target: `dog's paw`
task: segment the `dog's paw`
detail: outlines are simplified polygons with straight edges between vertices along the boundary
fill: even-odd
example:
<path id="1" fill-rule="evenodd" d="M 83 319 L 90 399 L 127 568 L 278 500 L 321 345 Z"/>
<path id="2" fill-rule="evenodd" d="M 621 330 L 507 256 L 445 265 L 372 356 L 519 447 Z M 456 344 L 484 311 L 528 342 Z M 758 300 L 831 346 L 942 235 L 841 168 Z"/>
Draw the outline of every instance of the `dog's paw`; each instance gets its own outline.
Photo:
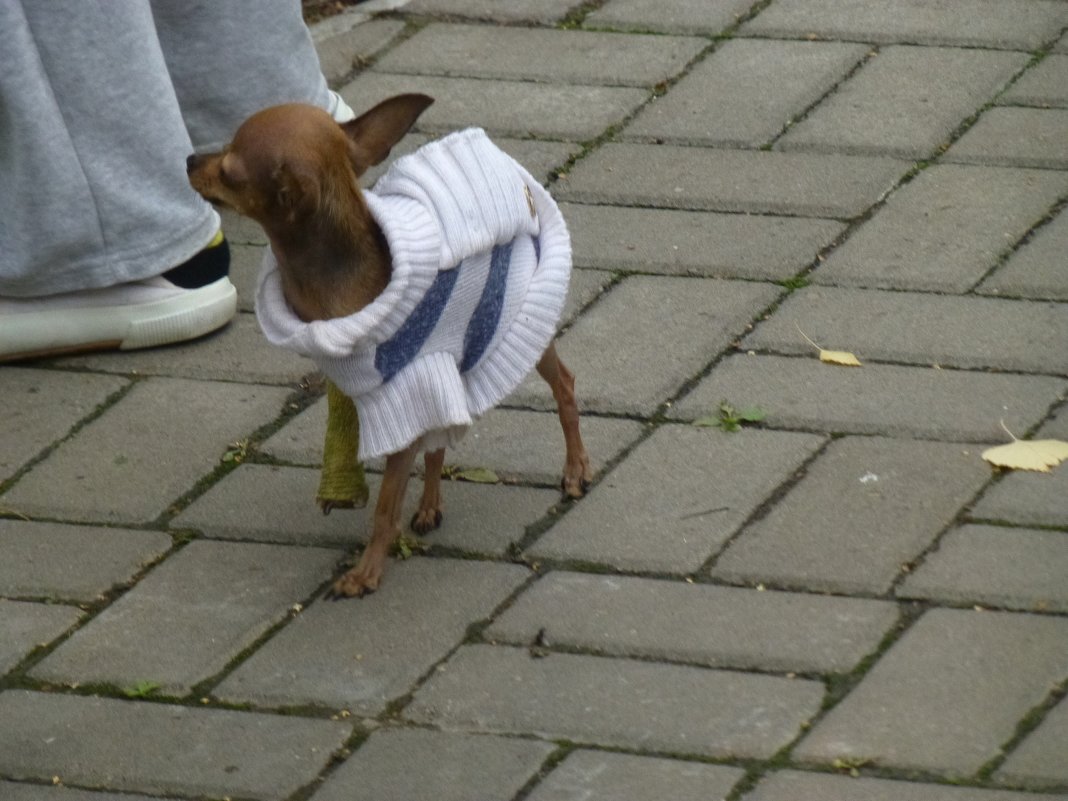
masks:
<path id="1" fill-rule="evenodd" d="M 573 463 L 566 464 L 563 478 L 561 482 L 561 489 L 566 498 L 577 499 L 583 497 L 591 486 L 593 475 L 587 458 L 578 459 Z"/>
<path id="2" fill-rule="evenodd" d="M 361 565 L 350 570 L 337 579 L 328 591 L 326 597 L 333 600 L 339 600 L 345 598 L 362 597 L 377 590 L 381 583 L 383 570 L 381 566 L 371 566 Z"/>
<path id="3" fill-rule="evenodd" d="M 423 535 L 440 527 L 443 517 L 443 513 L 441 509 L 437 507 L 421 508 L 413 515 L 410 525 L 412 531 L 418 534 Z"/>

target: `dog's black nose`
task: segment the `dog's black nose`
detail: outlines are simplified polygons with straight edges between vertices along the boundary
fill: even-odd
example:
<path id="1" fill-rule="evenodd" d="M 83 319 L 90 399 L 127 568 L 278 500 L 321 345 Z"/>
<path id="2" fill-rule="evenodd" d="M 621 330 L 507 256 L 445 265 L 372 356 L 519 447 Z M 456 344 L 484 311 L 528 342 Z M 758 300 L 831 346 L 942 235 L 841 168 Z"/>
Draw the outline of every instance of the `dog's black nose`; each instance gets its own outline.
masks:
<path id="1" fill-rule="evenodd" d="M 186 162 L 187 171 L 191 171 L 196 167 L 199 159 L 196 153 L 188 155 Z"/>

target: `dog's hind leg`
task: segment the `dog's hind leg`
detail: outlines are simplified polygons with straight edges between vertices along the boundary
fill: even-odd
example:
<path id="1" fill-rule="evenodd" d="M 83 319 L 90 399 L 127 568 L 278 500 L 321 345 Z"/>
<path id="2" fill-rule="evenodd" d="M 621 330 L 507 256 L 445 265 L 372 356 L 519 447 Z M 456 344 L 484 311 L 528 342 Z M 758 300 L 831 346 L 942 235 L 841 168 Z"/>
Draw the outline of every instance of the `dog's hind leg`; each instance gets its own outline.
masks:
<path id="1" fill-rule="evenodd" d="M 442 470 L 446 451 L 442 448 L 434 451 L 427 451 L 424 456 L 424 463 L 425 467 L 423 492 L 419 506 L 411 521 L 411 529 L 419 534 L 425 534 L 441 525 L 443 513 L 443 501 L 441 489 Z"/>
<path id="2" fill-rule="evenodd" d="M 563 430 L 566 451 L 564 473 L 561 486 L 563 491 L 568 497 L 576 498 L 584 496 L 593 478 L 587 451 L 580 435 L 578 406 L 575 391 L 575 376 L 561 361 L 556 351 L 554 342 L 550 344 L 536 366 L 540 376 L 549 384 L 556 402 L 559 419 Z"/>

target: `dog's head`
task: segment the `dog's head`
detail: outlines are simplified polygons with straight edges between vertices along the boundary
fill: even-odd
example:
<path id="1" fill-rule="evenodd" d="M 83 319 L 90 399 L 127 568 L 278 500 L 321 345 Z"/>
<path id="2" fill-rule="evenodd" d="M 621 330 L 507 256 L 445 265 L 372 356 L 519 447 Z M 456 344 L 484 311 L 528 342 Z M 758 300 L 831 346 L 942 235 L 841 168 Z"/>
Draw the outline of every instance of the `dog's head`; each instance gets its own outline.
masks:
<path id="1" fill-rule="evenodd" d="M 370 167 L 381 162 L 433 100 L 425 95 L 407 94 L 390 98 L 350 122 L 338 125 L 327 112 L 309 105 L 289 104 L 271 107 L 254 114 L 239 127 L 232 142 L 219 152 L 189 156 L 186 171 L 193 188 L 209 201 L 226 206 L 261 223 L 268 231 L 288 228 L 335 200 L 341 192 L 356 188 L 356 179 Z"/>

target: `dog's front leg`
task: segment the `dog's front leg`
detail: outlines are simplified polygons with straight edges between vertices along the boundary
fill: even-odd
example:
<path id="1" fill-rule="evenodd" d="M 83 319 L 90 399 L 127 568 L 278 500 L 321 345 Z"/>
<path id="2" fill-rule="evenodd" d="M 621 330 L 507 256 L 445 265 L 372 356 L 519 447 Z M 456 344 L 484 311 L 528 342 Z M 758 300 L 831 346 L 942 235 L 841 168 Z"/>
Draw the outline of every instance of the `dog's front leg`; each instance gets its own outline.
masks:
<path id="1" fill-rule="evenodd" d="M 407 485 L 419 444 L 413 444 L 404 450 L 387 457 L 382 483 L 374 513 L 372 535 L 356 566 L 341 576 L 333 585 L 329 595 L 334 598 L 347 597 L 357 597 L 376 590 L 379 586 L 391 548 L 400 535 L 400 518 Z"/>

